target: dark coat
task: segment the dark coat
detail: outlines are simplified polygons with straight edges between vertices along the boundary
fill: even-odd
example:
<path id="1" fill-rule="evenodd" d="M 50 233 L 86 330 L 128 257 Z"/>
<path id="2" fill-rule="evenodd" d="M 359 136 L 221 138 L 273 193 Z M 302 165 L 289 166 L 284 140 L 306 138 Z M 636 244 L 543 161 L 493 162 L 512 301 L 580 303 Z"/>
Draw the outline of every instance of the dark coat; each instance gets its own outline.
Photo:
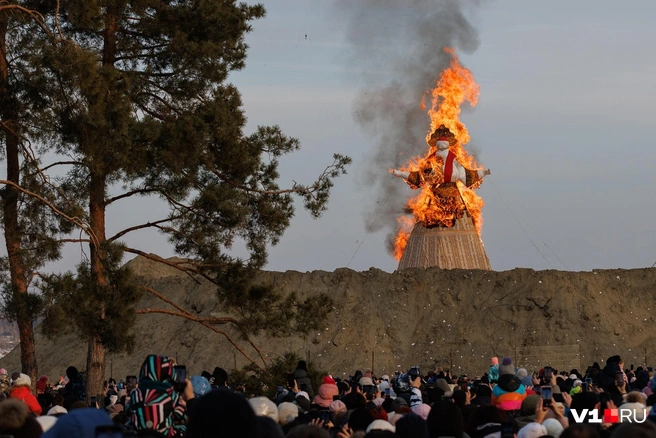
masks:
<path id="1" fill-rule="evenodd" d="M 294 371 L 293 374 L 298 386 L 298 390 L 307 392 L 310 398 L 312 400 L 315 394 L 310 380 L 308 377 L 308 373 L 304 370 L 299 368 Z"/>

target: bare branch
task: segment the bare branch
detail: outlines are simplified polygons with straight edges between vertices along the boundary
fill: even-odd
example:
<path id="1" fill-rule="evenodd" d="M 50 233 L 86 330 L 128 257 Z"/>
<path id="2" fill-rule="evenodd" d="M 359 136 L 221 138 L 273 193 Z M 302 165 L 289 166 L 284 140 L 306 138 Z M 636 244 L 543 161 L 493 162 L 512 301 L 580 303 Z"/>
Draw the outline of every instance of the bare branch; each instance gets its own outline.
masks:
<path id="1" fill-rule="evenodd" d="M 105 203 L 105 205 L 108 205 L 116 201 L 135 195 L 139 194 L 143 194 L 156 192 L 159 190 L 157 189 L 137 189 L 130 191 L 114 197 L 108 199 Z"/>
<path id="2" fill-rule="evenodd" d="M 79 165 L 83 166 L 86 165 L 82 162 L 76 161 L 58 161 L 60 162 L 55 162 L 48 165 L 40 169 L 42 173 L 43 172 L 53 167 L 61 165 Z"/>
<path id="3" fill-rule="evenodd" d="M 146 228 L 153 227 L 161 229 L 162 228 L 157 225 L 167 222 L 180 218 L 182 216 L 177 216 L 175 217 L 167 218 L 152 222 L 149 222 L 131 227 L 125 229 L 119 232 L 113 236 L 107 239 L 107 241 L 114 241 L 127 234 L 134 231 Z"/>
<path id="4" fill-rule="evenodd" d="M 60 210 L 49 201 L 38 194 L 30 191 L 11 181 L 5 180 L 0 180 L 0 184 L 12 186 L 21 192 L 29 196 L 36 198 L 49 208 L 56 214 L 73 223 L 83 230 L 88 235 L 95 246 L 99 245 L 97 237 L 89 225 L 83 222 L 80 218 L 69 216 Z"/>

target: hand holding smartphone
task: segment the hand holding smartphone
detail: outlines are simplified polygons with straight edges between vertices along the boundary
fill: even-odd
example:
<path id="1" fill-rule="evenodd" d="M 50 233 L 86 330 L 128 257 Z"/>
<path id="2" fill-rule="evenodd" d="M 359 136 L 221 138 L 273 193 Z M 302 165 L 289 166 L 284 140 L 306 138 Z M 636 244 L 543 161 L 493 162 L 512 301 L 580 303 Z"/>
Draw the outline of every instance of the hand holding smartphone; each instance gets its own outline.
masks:
<path id="1" fill-rule="evenodd" d="M 174 382 L 174 390 L 180 394 L 184 393 L 187 384 L 186 379 L 186 366 L 176 365 L 174 368 L 175 379 Z"/>
<path id="2" fill-rule="evenodd" d="M 546 407 L 551 407 L 552 403 L 552 390 L 551 386 L 542 386 L 541 389 L 541 397 L 543 401 L 543 406 Z"/>

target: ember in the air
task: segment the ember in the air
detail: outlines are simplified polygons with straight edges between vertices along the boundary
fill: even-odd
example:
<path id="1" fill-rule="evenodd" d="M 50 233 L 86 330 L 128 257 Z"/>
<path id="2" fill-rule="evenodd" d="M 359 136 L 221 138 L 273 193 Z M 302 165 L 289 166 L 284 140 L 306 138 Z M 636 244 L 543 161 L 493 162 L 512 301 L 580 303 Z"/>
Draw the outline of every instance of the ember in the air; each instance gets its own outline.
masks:
<path id="1" fill-rule="evenodd" d="M 480 186 L 482 179 L 491 172 L 477 163 L 464 147 L 470 137 L 465 125 L 459 121 L 460 105 L 467 100 L 473 107 L 478 101 L 479 87 L 474 80 L 471 72 L 460 64 L 453 49 L 444 49 L 453 56 L 450 67 L 442 72 L 436 86 L 432 92 L 431 107 L 428 111 L 431 121 L 431 126 L 426 139 L 430 149 L 426 156 L 413 158 L 410 162 L 400 169 L 389 169 L 390 173 L 405 180 L 414 189 L 419 190 L 419 194 L 407 202 L 406 210 L 413 215 L 412 219 L 405 216 L 399 218 L 400 228 L 394 242 L 394 257 L 399 261 L 403 253 L 408 239 L 415 223 L 421 222 L 427 227 L 452 227 L 456 220 L 466 215 L 471 217 L 480 237 L 482 222 L 481 210 L 485 202 L 472 190 Z"/>

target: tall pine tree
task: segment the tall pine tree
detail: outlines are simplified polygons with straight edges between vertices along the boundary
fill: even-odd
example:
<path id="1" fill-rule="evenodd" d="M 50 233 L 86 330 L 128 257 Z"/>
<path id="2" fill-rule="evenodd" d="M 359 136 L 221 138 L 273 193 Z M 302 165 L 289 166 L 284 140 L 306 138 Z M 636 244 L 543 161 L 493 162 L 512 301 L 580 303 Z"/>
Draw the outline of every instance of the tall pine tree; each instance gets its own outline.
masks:
<path id="1" fill-rule="evenodd" d="M 47 44 L 55 44 L 56 39 L 50 31 L 43 15 L 28 2 L 0 1 L 0 140 L 1 152 L 6 168 L 6 179 L 0 181 L 0 211 L 7 255 L 0 258 L 3 314 L 8 319 L 17 321 L 19 331 L 21 370 L 36 383 L 37 371 L 33 326 L 43 307 L 43 299 L 31 289 L 38 288 L 38 271 L 46 262 L 58 259 L 61 242 L 56 236 L 69 232 L 74 224 L 65 212 L 69 208 L 62 204 L 61 209 L 57 207 L 61 197 L 56 189 L 40 170 L 39 154 L 43 149 L 36 143 L 49 135 L 38 117 L 45 105 L 44 88 L 39 66 L 35 64 L 34 51 L 35 43 L 41 47 Z"/>
<path id="2" fill-rule="evenodd" d="M 111 329 L 119 316 L 113 309 L 127 293 L 132 303 L 136 296 L 127 275 L 118 266 L 124 252 L 142 255 L 220 284 L 219 296 L 226 309 L 237 310 L 241 319 L 225 318 L 235 323 L 244 333 L 277 324 L 267 313 L 280 315 L 275 332 L 285 332 L 280 322 L 291 323 L 296 316 L 294 297 L 280 297 L 271 288 L 248 286 L 253 270 L 266 263 L 267 245 L 277 243 L 294 215 L 293 195 L 299 195 L 312 215 L 318 217 L 326 208 L 333 179 L 344 172 L 351 159 L 337 154 L 313 184 L 279 187 L 278 158 L 300 148 L 298 140 L 285 136 L 278 126 L 260 127 L 250 135 L 244 134 L 245 118 L 238 89 L 226 82 L 229 72 L 243 68 L 246 56 L 245 34 L 251 30 L 251 22 L 265 15 L 263 5 L 250 6 L 236 1 L 76 0 L 63 2 L 54 23 L 65 43 L 40 47 L 42 67 L 49 76 L 47 83 L 57 85 L 49 88 L 48 119 L 54 120 L 57 130 L 55 151 L 64 156 L 69 170 L 59 187 L 79 204 L 87 204 L 89 263 L 79 269 L 77 285 L 66 289 L 80 292 L 92 306 L 76 319 L 89 339 L 87 365 L 89 395 L 102 391 L 106 350 L 116 346 Z M 107 210 L 120 209 L 123 201 L 138 196 L 156 196 L 168 205 L 168 216 L 138 224 L 107 236 Z M 120 242 L 125 235 L 147 229 L 156 229 L 165 234 L 178 254 L 188 260 L 184 263 L 170 263 L 141 248 L 128 247 Z M 240 260 L 229 253 L 235 243 L 243 243 L 249 256 Z M 318 303 L 310 300 L 302 304 L 310 307 Z"/>

